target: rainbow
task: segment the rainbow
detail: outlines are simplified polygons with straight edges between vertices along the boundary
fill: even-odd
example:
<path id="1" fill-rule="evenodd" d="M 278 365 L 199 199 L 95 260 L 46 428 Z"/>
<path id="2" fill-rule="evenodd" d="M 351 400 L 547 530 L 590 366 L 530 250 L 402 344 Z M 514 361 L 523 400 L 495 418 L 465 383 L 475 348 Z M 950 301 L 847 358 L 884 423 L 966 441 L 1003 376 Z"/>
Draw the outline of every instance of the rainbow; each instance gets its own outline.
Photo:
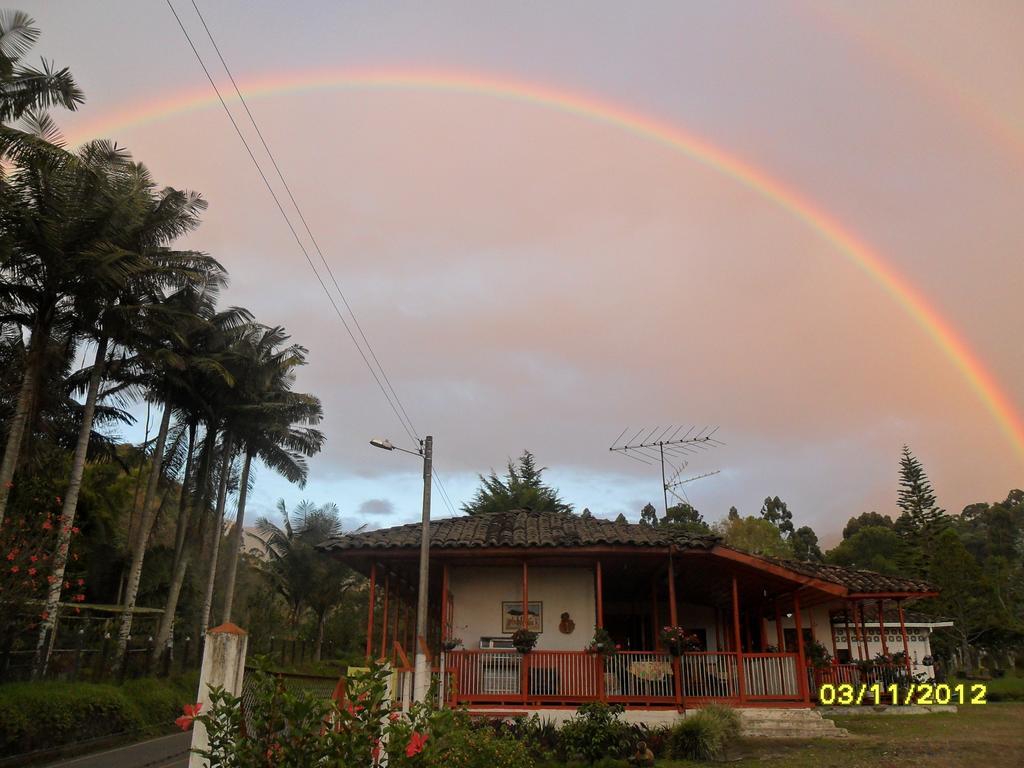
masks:
<path id="1" fill-rule="evenodd" d="M 728 177 L 784 209 L 823 238 L 897 302 L 956 367 L 1013 446 L 1020 459 L 1024 460 L 1024 420 L 990 371 L 955 330 L 926 299 L 923 294 L 877 252 L 805 196 L 754 165 L 677 126 L 596 98 L 544 85 L 499 77 L 454 71 L 355 69 L 335 71 L 293 73 L 256 78 L 239 84 L 248 98 L 331 89 L 425 90 L 496 97 L 552 109 L 618 128 L 677 152 Z M 215 95 L 206 87 L 184 90 L 118 111 L 78 127 L 69 143 L 74 145 L 89 138 L 104 136 L 209 108 L 219 104 Z"/>

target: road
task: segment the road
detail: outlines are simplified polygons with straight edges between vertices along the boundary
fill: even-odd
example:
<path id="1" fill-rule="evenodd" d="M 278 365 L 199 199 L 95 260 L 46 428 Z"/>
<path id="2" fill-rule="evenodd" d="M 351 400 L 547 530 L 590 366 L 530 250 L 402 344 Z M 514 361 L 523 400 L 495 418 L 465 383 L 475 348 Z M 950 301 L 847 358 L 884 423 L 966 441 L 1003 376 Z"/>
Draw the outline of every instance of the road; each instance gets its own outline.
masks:
<path id="1" fill-rule="evenodd" d="M 130 745 L 65 760 L 49 764 L 46 768 L 186 768 L 191 737 L 190 732 L 169 735 Z"/>

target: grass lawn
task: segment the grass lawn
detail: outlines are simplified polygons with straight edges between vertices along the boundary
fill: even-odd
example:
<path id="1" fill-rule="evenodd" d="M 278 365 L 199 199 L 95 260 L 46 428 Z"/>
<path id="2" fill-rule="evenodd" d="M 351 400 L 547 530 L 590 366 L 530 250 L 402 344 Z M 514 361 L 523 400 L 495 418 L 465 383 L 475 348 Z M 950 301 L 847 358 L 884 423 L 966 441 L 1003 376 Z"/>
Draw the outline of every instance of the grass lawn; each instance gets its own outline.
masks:
<path id="1" fill-rule="evenodd" d="M 1024 765 L 1024 703 L 1013 702 L 960 707 L 959 713 L 920 715 L 867 715 L 835 718 L 837 725 L 848 729 L 852 735 L 846 739 L 791 742 L 780 740 L 743 740 L 727 756 L 728 764 L 742 767 L 775 766 L 790 768 L 839 768 L 866 766 L 877 768 L 920 766 L 951 768 L 970 765 L 1019 768 Z M 708 764 L 661 760 L 656 764 L 662 768 L 678 768 Z"/>

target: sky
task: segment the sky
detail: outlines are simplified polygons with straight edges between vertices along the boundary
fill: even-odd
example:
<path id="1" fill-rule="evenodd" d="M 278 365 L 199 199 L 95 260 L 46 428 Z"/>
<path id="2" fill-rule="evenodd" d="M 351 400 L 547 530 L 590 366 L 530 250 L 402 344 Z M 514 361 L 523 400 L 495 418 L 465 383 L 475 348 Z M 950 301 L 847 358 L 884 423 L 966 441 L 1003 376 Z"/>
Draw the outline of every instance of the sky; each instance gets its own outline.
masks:
<path id="1" fill-rule="evenodd" d="M 434 486 L 434 516 L 456 513 L 483 474 L 530 449 L 566 500 L 599 516 L 636 518 L 645 502 L 662 503 L 661 470 L 607 450 L 618 434 L 661 425 L 714 425 L 724 445 L 692 457 L 680 477 L 718 473 L 682 486 L 686 498 L 713 522 L 731 507 L 756 515 L 766 495 L 783 497 L 796 518 L 831 543 L 849 517 L 871 509 L 895 515 L 899 454 L 904 443 L 923 461 L 942 505 L 953 511 L 1024 485 L 1024 346 L 1021 333 L 1024 171 L 1024 8 L 1016 1 L 786 2 L 588 2 L 282 3 L 196 0 L 339 283 L 419 435 L 431 434 L 444 495 Z M 262 323 L 285 326 L 310 355 L 296 386 L 323 399 L 327 442 L 302 490 L 261 469 L 246 517 L 272 513 L 276 499 L 338 503 L 347 525 L 389 526 L 419 518 L 422 481 L 416 457 L 372 449 L 372 436 L 415 448 L 346 333 L 240 142 L 165 2 L 20 2 L 44 31 L 35 52 L 70 67 L 88 99 L 79 112 L 55 114 L 68 139 L 111 138 L 130 149 L 162 184 L 201 191 L 210 203 L 202 227 L 181 244 L 215 255 L 232 273 L 224 304 L 247 306 Z M 548 102 L 482 90 L 430 87 L 428 77 L 513 82 L 521 92 L 566 94 L 703 145 L 786 190 L 869 249 L 892 280 L 888 288 L 790 204 L 706 160 L 622 124 Z M 912 290 L 1001 394 L 1002 414 L 994 409 L 893 284 Z M 231 86 L 189 0 L 173 0 L 176 10 L 225 94 Z M 370 85 L 366 73 L 391 73 L 388 87 Z M 250 126 L 241 123 L 260 161 L 267 163 Z M 237 99 L 228 98 L 235 119 L 246 120 Z M 140 439 L 142 422 L 123 436 Z"/>

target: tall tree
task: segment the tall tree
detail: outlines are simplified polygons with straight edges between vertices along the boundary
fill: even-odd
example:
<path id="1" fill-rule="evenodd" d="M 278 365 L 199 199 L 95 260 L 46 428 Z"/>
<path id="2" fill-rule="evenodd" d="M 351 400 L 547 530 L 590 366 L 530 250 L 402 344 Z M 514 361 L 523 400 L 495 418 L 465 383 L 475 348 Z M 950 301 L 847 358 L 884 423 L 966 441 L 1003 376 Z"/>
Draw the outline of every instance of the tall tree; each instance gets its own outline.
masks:
<path id="1" fill-rule="evenodd" d="M 56 69 L 52 63 L 42 60 L 39 69 L 25 64 L 24 59 L 41 35 L 33 19 L 24 12 L 15 10 L 2 10 L 0 14 L 0 124 L 7 123 L 35 110 L 45 110 L 55 105 L 74 111 L 84 100 L 84 95 L 77 86 L 68 68 Z"/>
<path id="2" fill-rule="evenodd" d="M 522 509 L 570 513 L 573 507 L 561 499 L 557 490 L 544 484 L 542 480 L 543 467 L 538 468 L 531 452 L 525 450 L 516 463 L 509 460 L 505 478 L 499 478 L 493 469 L 488 477 L 479 475 L 481 486 L 471 501 L 463 505 L 462 510 L 471 515 Z"/>
<path id="3" fill-rule="evenodd" d="M 792 557 L 793 553 L 789 542 L 784 540 L 779 529 L 765 519 L 751 516 L 744 518 L 738 517 L 725 519 L 715 525 L 714 532 L 721 536 L 727 545 L 755 554 L 784 558 Z"/>
<path id="4" fill-rule="evenodd" d="M 139 163 L 117 164 L 106 170 L 112 177 L 108 192 L 118 203 L 100 241 L 91 245 L 94 250 L 81 255 L 104 264 L 116 257 L 124 276 L 110 280 L 101 269 L 94 269 L 95 281 L 80 280 L 70 298 L 74 311 L 73 329 L 96 342 L 96 355 L 88 379 L 81 427 L 63 500 L 57 546 L 53 559 L 53 578 L 44 610 L 48 617 L 40 626 L 35 671 L 39 675 L 46 667 L 47 634 L 56 620 L 68 555 L 95 412 L 107 366 L 106 351 L 112 345 L 129 352 L 138 339 L 137 326 L 139 316 L 164 314 L 165 307 L 155 298 L 165 286 L 204 285 L 217 264 L 201 254 L 169 250 L 169 242 L 199 226 L 198 213 L 206 207 L 200 196 L 167 188 L 158 192 L 148 170 Z"/>
<path id="5" fill-rule="evenodd" d="M 304 487 L 308 472 L 305 459 L 321 451 L 325 436 L 314 427 L 323 418 L 320 400 L 311 395 L 291 391 L 295 381 L 295 369 L 306 362 L 307 350 L 299 345 L 287 345 L 288 337 L 283 328 L 265 328 L 254 338 L 250 355 L 245 361 L 239 404 L 235 407 L 236 433 L 244 455 L 236 516 L 228 552 L 223 618 L 225 622 L 231 620 L 237 565 L 242 534 L 252 459 L 256 457 L 290 481 Z"/>
<path id="6" fill-rule="evenodd" d="M 793 516 L 786 503 L 777 496 L 773 497 L 766 497 L 760 512 L 761 518 L 779 529 L 780 533 L 787 538 L 794 533 Z"/>
<path id="7" fill-rule="evenodd" d="M 813 562 L 820 562 L 824 559 L 818 542 L 818 538 L 816 534 L 810 526 L 802 526 L 795 530 L 789 540 L 793 550 L 793 556 L 799 560 Z"/>
<path id="8" fill-rule="evenodd" d="M 900 564 L 908 574 L 923 576 L 927 573 L 935 539 L 949 525 L 949 519 L 944 510 L 938 507 L 931 484 L 919 460 L 913 455 L 908 447 L 904 446 L 901 453 L 898 505 L 902 512 L 896 521 L 894 527 L 901 540 Z"/>
<path id="9" fill-rule="evenodd" d="M 893 521 L 889 516 L 880 514 L 874 511 L 861 513 L 859 516 L 849 518 L 847 523 L 843 530 L 842 535 L 844 540 L 851 538 L 855 533 L 863 528 L 873 526 L 880 527 L 893 528 Z"/>
<path id="10" fill-rule="evenodd" d="M 349 571 L 338 566 L 326 553 L 316 549 L 316 545 L 342 533 L 342 527 L 337 505 L 330 503 L 318 506 L 307 501 L 302 502 L 290 513 L 282 499 L 278 501 L 278 510 L 282 519 L 281 527 L 264 517 L 258 518 L 256 526 L 262 538 L 266 541 L 269 558 L 264 569 L 272 584 L 289 605 L 289 623 L 296 628 L 304 610 L 313 609 L 317 619 L 317 642 L 314 654 L 319 659 L 323 636 L 323 627 L 329 614 L 341 601 L 345 594 L 356 582 Z"/>

